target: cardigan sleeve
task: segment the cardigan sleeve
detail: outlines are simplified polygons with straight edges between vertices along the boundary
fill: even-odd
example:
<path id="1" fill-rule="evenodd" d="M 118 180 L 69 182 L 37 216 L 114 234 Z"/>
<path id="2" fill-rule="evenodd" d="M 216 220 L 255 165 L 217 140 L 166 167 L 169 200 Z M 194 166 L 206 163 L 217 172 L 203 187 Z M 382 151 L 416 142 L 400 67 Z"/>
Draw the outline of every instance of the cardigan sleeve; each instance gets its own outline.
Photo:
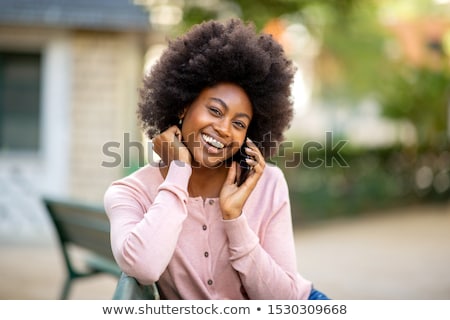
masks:
<path id="1" fill-rule="evenodd" d="M 305 279 L 298 273 L 297 268 L 290 205 L 287 186 L 284 177 L 278 179 L 272 199 L 277 199 L 272 213 L 265 229 L 261 234 L 264 234 L 264 239 L 260 239 L 250 227 L 245 212 L 239 217 L 233 220 L 224 220 L 225 228 L 229 241 L 230 259 L 232 266 L 239 274 L 244 287 L 249 298 L 269 300 L 274 299 L 282 300 L 297 299 L 307 299 L 312 287 L 311 282 Z"/>
<path id="2" fill-rule="evenodd" d="M 173 161 L 170 165 L 167 177 L 162 184 L 158 187 L 157 194 L 152 203 L 148 199 L 140 180 L 131 178 L 120 180 L 112 184 L 105 193 L 104 200 L 105 209 L 110 221 L 111 229 L 111 243 L 113 254 L 120 268 L 129 275 L 135 277 L 141 284 L 149 284 L 157 281 L 166 268 L 173 254 L 184 221 L 187 215 L 187 186 L 192 170 L 190 166 L 185 164 L 181 165 Z"/>

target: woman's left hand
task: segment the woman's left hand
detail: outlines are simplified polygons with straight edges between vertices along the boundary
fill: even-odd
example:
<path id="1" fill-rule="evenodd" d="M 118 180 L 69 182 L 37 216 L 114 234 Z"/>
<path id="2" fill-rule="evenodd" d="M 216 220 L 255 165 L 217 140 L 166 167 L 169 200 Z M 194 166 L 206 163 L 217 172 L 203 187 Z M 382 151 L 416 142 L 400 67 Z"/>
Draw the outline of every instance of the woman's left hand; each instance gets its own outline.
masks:
<path id="1" fill-rule="evenodd" d="M 233 161 L 231 166 L 228 171 L 227 177 L 222 188 L 219 196 L 223 219 L 227 220 L 234 219 L 240 216 L 242 212 L 242 209 L 247 199 L 255 187 L 263 172 L 266 164 L 264 158 L 256 145 L 251 140 L 247 138 L 245 151 L 251 158 L 246 159 L 247 164 L 251 167 L 249 174 L 244 182 L 239 187 L 237 184 L 237 177 L 241 174 L 239 164 L 235 161 Z"/>

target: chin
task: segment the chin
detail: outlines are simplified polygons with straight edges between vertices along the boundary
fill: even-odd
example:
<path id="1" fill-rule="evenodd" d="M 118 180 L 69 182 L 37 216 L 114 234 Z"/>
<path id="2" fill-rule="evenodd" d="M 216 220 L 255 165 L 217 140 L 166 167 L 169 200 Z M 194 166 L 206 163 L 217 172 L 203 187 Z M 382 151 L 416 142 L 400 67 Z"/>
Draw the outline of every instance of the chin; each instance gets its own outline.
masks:
<path id="1" fill-rule="evenodd" d="M 195 153 L 190 153 L 193 155 L 193 159 L 195 162 L 195 166 L 199 167 L 216 168 L 221 166 L 231 157 L 227 152 L 223 154 L 215 156 L 206 152 L 199 152 Z"/>
<path id="2" fill-rule="evenodd" d="M 224 161 L 217 161 L 213 162 L 203 162 L 199 163 L 198 162 L 199 166 L 209 168 L 215 168 L 219 167 L 223 165 Z"/>
<path id="3" fill-rule="evenodd" d="M 216 159 L 209 161 L 205 161 L 205 158 L 200 158 L 202 159 L 196 158 L 194 158 L 195 163 L 193 165 L 197 167 L 216 168 L 221 166 L 225 161 L 226 160 L 220 159 Z"/>

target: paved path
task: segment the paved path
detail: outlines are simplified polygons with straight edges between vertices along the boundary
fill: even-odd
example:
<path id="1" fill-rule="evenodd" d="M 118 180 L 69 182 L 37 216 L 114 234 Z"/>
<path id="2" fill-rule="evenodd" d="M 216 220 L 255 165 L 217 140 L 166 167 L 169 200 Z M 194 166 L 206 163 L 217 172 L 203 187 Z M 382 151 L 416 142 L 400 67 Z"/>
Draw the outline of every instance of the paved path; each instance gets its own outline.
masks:
<path id="1" fill-rule="evenodd" d="M 357 218 L 326 222 L 295 230 L 298 253 L 298 267 L 303 276 L 313 281 L 316 287 L 336 299 L 450 299 L 450 204 L 443 206 L 423 206 L 368 214 Z M 0 299 L 57 299 L 65 276 L 62 260 L 53 233 L 47 231 L 39 237 L 9 241 L 0 238 Z M 116 279 L 107 275 L 87 280 L 81 280 L 75 284 L 71 295 L 71 299 L 110 299 L 115 288 Z"/>
<path id="2" fill-rule="evenodd" d="M 432 206 L 405 208 L 383 212 L 378 212 L 355 219 L 338 221 L 325 223 L 297 231 L 298 264 L 300 272 L 333 298 L 344 299 L 450 299 L 450 204 L 443 206 Z"/>

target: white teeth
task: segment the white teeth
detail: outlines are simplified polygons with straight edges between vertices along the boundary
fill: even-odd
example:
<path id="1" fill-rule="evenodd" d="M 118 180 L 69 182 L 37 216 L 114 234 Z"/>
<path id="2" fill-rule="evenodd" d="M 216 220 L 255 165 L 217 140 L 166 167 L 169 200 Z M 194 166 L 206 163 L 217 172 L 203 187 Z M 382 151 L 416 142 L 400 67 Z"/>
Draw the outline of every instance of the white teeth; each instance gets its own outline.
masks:
<path id="1" fill-rule="evenodd" d="M 207 134 L 202 134 L 203 139 L 213 146 L 219 149 L 223 148 L 224 146 L 225 145 L 216 140 L 210 136 L 206 135 Z"/>

